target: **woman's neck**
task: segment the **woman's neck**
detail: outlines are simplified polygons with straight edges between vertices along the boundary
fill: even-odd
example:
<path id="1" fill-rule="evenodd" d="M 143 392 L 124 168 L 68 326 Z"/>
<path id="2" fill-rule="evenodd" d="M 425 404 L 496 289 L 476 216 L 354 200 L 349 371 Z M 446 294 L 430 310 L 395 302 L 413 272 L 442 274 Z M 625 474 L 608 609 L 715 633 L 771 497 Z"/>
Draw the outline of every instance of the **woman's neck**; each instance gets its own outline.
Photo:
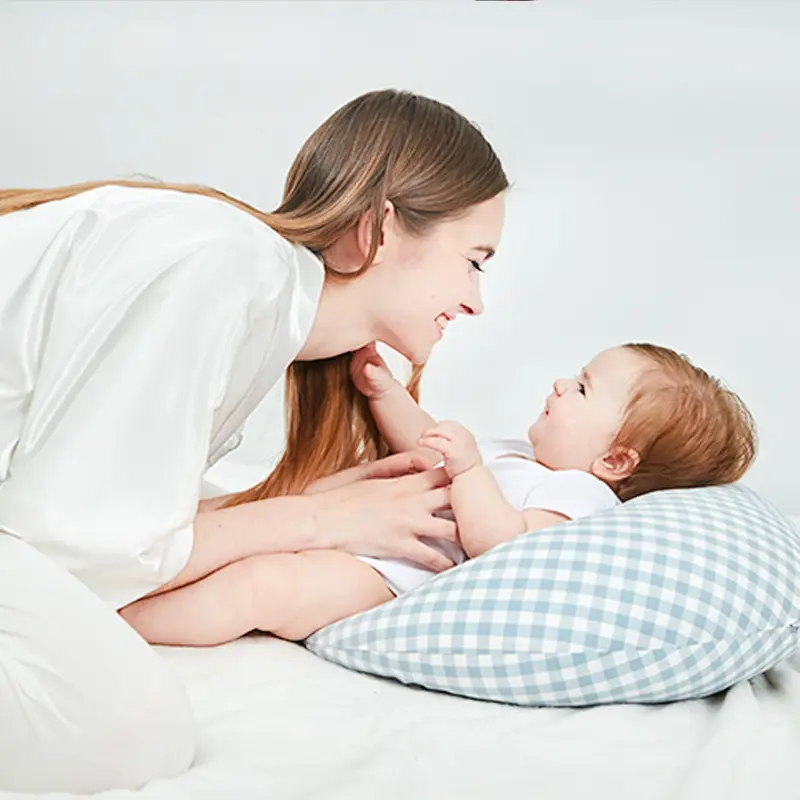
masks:
<path id="1" fill-rule="evenodd" d="M 371 322 L 371 316 L 365 290 L 369 288 L 363 276 L 352 280 L 341 280 L 328 275 L 325 279 L 316 315 L 309 335 L 296 358 L 299 361 L 310 361 L 328 358 L 356 350 L 372 341 L 375 337 Z"/>

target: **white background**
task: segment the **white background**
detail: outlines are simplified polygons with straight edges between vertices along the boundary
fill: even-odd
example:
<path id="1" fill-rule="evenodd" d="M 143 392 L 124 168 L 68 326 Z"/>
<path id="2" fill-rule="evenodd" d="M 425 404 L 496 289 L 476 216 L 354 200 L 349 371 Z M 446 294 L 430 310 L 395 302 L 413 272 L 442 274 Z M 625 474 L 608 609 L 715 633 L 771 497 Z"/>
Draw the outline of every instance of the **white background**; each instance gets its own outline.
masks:
<path id="1" fill-rule="evenodd" d="M 422 398 L 434 416 L 460 419 L 481 435 L 523 435 L 556 375 L 572 374 L 603 347 L 631 340 L 652 340 L 686 352 L 741 393 L 757 418 L 762 436 L 760 457 L 746 481 L 791 513 L 800 514 L 798 310 L 800 295 L 800 4 L 791 2 L 631 2 L 547 0 L 504 3 L 464 2 L 27 3 L 0 4 L 0 187 L 48 185 L 141 173 L 167 180 L 212 184 L 267 209 L 278 203 L 285 173 L 302 141 L 335 108 L 363 91 L 390 86 L 415 90 L 446 101 L 479 123 L 500 154 L 514 184 L 502 248 L 485 279 L 486 314 L 453 326 L 431 360 Z M 271 394 L 253 419 L 236 460 L 267 463 L 281 445 L 280 391 Z"/>

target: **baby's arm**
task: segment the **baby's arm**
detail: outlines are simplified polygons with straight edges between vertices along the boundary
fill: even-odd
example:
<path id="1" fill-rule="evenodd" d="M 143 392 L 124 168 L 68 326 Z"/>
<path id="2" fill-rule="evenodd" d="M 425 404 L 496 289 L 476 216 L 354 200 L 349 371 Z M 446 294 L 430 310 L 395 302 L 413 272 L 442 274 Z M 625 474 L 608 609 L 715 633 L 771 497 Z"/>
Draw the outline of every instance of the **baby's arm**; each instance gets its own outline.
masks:
<path id="1" fill-rule="evenodd" d="M 369 566 L 350 555 L 339 551 L 316 550 L 305 552 L 263 555 L 246 558 L 225 567 L 197 582 L 163 594 L 142 599 L 122 609 L 119 614 L 151 644 L 195 646 L 210 646 L 230 641 L 254 630 L 261 630 L 292 641 L 300 641 L 326 625 L 383 603 L 393 597 L 380 575 Z"/>
<path id="2" fill-rule="evenodd" d="M 493 475 L 484 465 L 478 465 L 453 478 L 451 493 L 451 502 L 458 529 L 462 547 L 470 558 L 475 558 L 495 546 L 524 533 L 545 528 L 560 522 L 566 521 L 567 517 L 557 513 L 538 509 L 526 509 L 520 512 L 504 498 Z"/>
<path id="3" fill-rule="evenodd" d="M 386 363 L 377 352 L 374 345 L 367 345 L 354 355 L 351 364 L 351 375 L 356 388 L 368 398 L 370 409 L 377 426 L 393 453 L 420 450 L 418 442 L 423 433 L 436 424 L 435 420 L 420 407 L 405 388 L 393 376 Z M 429 457 L 440 460 L 439 454 L 431 451 L 422 451 Z"/>
<path id="4" fill-rule="evenodd" d="M 393 453 L 420 450 L 418 442 L 423 433 L 435 424 L 435 420 L 416 403 L 408 392 L 402 385 L 395 381 L 395 385 L 376 398 L 369 398 L 370 409 L 378 427 Z M 439 456 L 431 451 L 430 455 Z"/>
<path id="5" fill-rule="evenodd" d="M 438 451 L 445 459 L 445 468 L 452 477 L 451 505 L 455 517 L 462 547 L 471 559 L 499 544 L 524 533 L 545 528 L 568 519 L 559 513 L 536 509 L 518 510 L 505 499 L 492 473 L 484 466 L 474 437 L 458 423 L 443 422 L 422 436 L 421 443 Z"/>

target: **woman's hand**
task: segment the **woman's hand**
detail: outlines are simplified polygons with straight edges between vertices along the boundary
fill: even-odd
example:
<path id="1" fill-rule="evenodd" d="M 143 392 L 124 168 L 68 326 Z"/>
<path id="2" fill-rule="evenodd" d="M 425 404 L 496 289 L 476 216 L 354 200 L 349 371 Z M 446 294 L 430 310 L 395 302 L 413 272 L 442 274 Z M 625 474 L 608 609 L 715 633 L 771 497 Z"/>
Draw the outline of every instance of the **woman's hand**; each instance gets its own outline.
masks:
<path id="1" fill-rule="evenodd" d="M 420 455 L 408 453 L 351 470 L 346 484 L 340 482 L 337 487 L 315 493 L 271 498 L 216 510 L 208 509 L 195 517 L 193 546 L 189 559 L 178 575 L 150 595 L 160 594 L 194 582 L 229 564 L 256 555 L 323 549 L 337 549 L 351 554 L 406 558 L 437 571 L 452 566 L 452 562 L 419 539 L 425 537 L 457 541 L 456 523 L 435 516 L 435 512 L 450 507 L 449 479 L 441 469 L 394 477 L 375 477 L 362 479 L 365 469 L 380 475 L 402 473 L 406 467 L 421 467 Z"/>
<path id="2" fill-rule="evenodd" d="M 314 531 L 313 537 L 316 547 L 342 550 L 351 554 L 378 557 L 406 558 L 424 567 L 438 571 L 454 566 L 453 562 L 440 552 L 421 541 L 422 537 L 458 542 L 455 522 L 435 516 L 436 512 L 450 508 L 449 478 L 442 468 L 396 478 L 376 478 L 358 481 L 339 488 L 315 494 L 306 499 L 313 503 Z"/>
<path id="3" fill-rule="evenodd" d="M 434 462 L 419 452 L 407 452 L 397 454 L 375 461 L 362 464 L 319 479 L 307 487 L 304 494 L 308 495 L 333 490 L 359 481 L 378 478 L 395 478 L 428 470 L 434 466 Z"/>
<path id="4" fill-rule="evenodd" d="M 400 386 L 399 382 L 395 379 L 384 359 L 378 353 L 374 342 L 361 348 L 353 354 L 350 365 L 350 372 L 351 378 L 358 391 L 371 400 L 377 400 L 392 389 Z"/>

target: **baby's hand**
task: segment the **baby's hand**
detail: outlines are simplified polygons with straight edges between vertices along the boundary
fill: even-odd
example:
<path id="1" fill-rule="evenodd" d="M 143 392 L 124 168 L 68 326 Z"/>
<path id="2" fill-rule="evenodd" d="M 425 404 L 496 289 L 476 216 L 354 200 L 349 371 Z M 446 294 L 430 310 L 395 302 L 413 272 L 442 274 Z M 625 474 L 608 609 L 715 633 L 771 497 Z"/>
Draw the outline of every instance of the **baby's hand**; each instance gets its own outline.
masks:
<path id="1" fill-rule="evenodd" d="M 445 462 L 445 470 L 451 479 L 481 464 L 482 460 L 475 439 L 471 433 L 459 423 L 446 421 L 438 424 L 424 434 L 419 440 L 418 444 L 422 447 L 432 449 L 442 454 Z"/>
<path id="2" fill-rule="evenodd" d="M 374 342 L 361 348 L 353 354 L 350 366 L 350 374 L 355 386 L 362 394 L 371 399 L 378 399 L 391 389 L 400 385 L 394 377 L 385 361 L 377 352 Z"/>

